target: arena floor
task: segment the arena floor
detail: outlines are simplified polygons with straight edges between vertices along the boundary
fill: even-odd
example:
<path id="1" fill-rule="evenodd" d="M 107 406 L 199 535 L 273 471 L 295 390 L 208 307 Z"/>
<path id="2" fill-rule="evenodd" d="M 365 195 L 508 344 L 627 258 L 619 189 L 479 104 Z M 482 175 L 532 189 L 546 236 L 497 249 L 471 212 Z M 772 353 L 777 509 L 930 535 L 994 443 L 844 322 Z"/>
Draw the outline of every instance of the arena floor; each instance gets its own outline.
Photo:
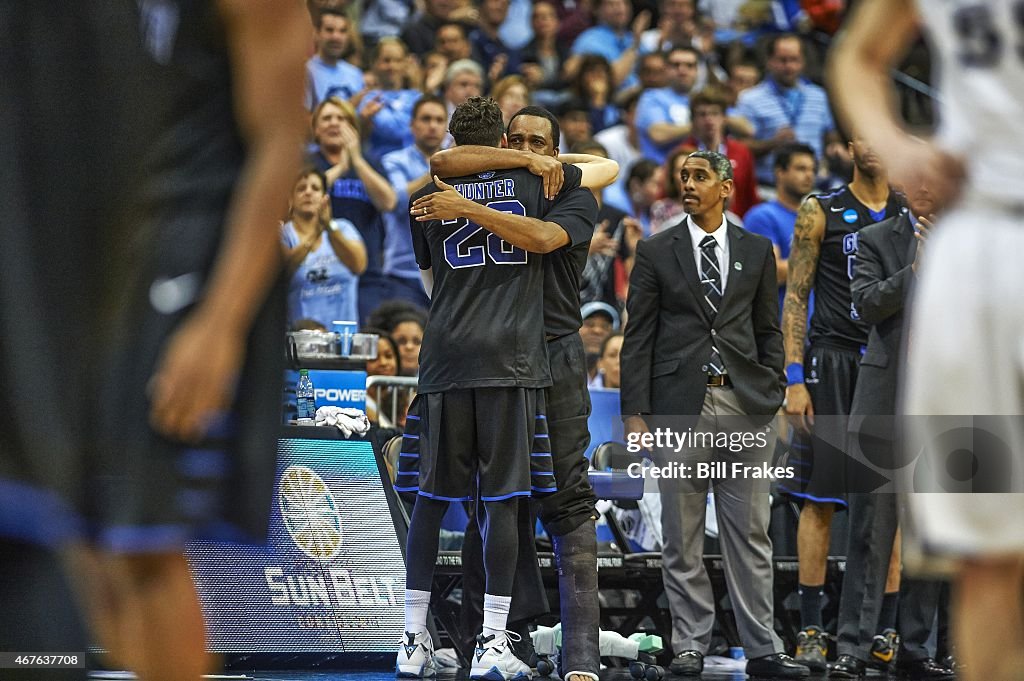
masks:
<path id="1" fill-rule="evenodd" d="M 340 681 L 341 679 L 357 681 L 394 681 L 394 675 L 390 673 L 373 672 L 357 673 L 342 673 L 336 675 L 328 674 L 321 674 L 307 675 L 284 673 L 275 673 L 267 675 L 258 675 L 251 677 L 252 681 Z M 746 678 L 745 674 L 730 672 L 723 673 L 706 673 L 701 676 L 702 681 L 742 681 Z M 621 669 L 604 670 L 601 675 L 602 681 L 633 681 L 627 670 Z M 468 677 L 463 674 L 450 678 L 462 681 Z M 684 677 L 675 677 L 669 674 L 666 678 L 682 679 Z M 442 676 L 438 679 L 447 678 Z"/>
<path id="2" fill-rule="evenodd" d="M 371 671 L 352 671 L 317 672 L 301 671 L 236 672 L 217 676 L 205 677 L 213 681 L 395 681 L 393 673 L 379 670 Z M 747 678 L 744 673 L 733 671 L 705 671 L 700 677 L 702 681 L 743 681 Z M 601 681 L 633 681 L 627 669 L 608 669 L 601 672 Z M 98 680 L 133 679 L 132 675 L 108 675 L 90 674 L 90 678 Z M 438 675 L 438 681 L 466 681 L 465 671 L 455 675 Z M 810 679 L 827 679 L 826 675 L 811 675 Z M 681 679 L 686 678 L 667 674 L 666 679 Z M 884 679 L 881 675 L 873 676 L 869 674 L 868 679 Z M 905 679 L 901 677 L 901 681 L 921 681 L 913 679 Z"/>

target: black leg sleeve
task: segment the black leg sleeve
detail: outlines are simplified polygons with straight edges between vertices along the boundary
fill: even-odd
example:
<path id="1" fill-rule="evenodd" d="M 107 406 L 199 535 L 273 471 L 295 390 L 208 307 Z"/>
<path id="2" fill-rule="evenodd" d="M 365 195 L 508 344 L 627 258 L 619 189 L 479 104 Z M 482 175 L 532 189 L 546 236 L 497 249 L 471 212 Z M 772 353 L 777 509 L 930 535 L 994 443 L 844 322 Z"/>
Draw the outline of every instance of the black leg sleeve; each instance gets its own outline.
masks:
<path id="1" fill-rule="evenodd" d="M 432 587 L 433 575 L 438 553 L 438 543 L 441 525 L 449 502 L 420 496 L 416 499 L 408 533 L 406 562 L 407 568 L 407 589 L 430 591 Z"/>
<path id="2" fill-rule="evenodd" d="M 482 526 L 484 563 L 486 579 L 485 592 L 497 596 L 511 596 L 517 562 L 519 535 L 517 525 L 517 519 L 519 500 L 516 496 L 508 500 L 483 502 L 484 510 L 484 521 Z"/>

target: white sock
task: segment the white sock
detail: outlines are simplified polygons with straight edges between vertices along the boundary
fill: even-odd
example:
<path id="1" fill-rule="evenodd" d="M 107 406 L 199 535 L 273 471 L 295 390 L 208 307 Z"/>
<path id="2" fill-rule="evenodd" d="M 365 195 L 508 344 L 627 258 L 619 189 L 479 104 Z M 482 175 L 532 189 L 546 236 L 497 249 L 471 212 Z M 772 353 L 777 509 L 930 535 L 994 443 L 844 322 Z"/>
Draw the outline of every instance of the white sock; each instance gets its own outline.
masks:
<path id="1" fill-rule="evenodd" d="M 426 591 L 406 589 L 405 596 L 405 631 L 412 633 L 427 632 L 427 619 L 431 593 L 430 591 Z"/>
<path id="2" fill-rule="evenodd" d="M 501 634 L 503 636 L 506 629 L 511 600 L 511 596 L 497 596 L 489 594 L 484 594 L 483 617 L 483 632 L 484 636 Z"/>

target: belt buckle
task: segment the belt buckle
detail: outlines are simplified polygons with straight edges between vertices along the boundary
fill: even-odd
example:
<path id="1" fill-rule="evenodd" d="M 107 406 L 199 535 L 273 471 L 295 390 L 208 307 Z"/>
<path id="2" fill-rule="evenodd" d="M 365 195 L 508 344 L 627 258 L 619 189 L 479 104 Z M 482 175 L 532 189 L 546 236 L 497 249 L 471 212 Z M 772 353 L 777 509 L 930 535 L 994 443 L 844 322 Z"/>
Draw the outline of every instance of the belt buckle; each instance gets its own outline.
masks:
<path id="1" fill-rule="evenodd" d="M 707 387 L 724 387 L 729 385 L 729 380 L 726 374 L 720 375 L 708 375 L 707 382 Z"/>

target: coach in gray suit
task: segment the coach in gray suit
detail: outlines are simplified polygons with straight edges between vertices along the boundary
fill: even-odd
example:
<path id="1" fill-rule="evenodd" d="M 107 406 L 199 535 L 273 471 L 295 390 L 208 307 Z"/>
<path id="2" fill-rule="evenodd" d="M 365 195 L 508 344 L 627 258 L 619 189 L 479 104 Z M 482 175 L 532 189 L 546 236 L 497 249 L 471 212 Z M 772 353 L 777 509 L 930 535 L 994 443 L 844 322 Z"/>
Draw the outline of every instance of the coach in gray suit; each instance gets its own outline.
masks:
<path id="1" fill-rule="evenodd" d="M 768 425 L 782 402 L 785 384 L 775 262 L 771 241 L 726 222 L 723 205 L 732 189 L 732 167 L 728 159 L 716 152 L 698 151 L 687 157 L 681 172 L 683 202 L 687 215 L 680 223 L 638 245 L 627 302 L 628 317 L 621 357 L 621 406 L 628 438 L 648 432 L 648 426 L 668 426 L 677 431 L 713 429 L 728 436 L 742 432 L 763 435 L 760 443 L 735 450 L 710 446 L 689 446 L 682 452 L 653 448 L 656 466 L 682 461 L 691 469 L 675 479 L 658 479 L 662 498 L 663 574 L 673 622 L 673 673 L 699 676 L 710 641 L 715 611 L 711 585 L 703 564 L 705 501 L 713 485 L 728 588 L 748 661 L 747 674 L 759 678 L 801 678 L 808 670 L 782 653 L 782 645 L 773 630 L 772 549 L 768 533 L 770 479 L 738 475 L 732 465 L 759 467 L 768 463 L 775 435 Z M 725 474 L 696 480 L 696 463 L 727 463 Z"/>
<path id="2" fill-rule="evenodd" d="M 860 230 L 854 275 L 851 285 L 853 303 L 862 320 L 871 326 L 868 344 L 861 365 L 851 410 L 850 452 L 885 471 L 896 468 L 894 430 L 898 379 L 904 341 L 905 307 L 930 223 L 926 217 L 935 205 L 927 189 L 919 187 L 907 192 L 910 212 Z M 896 659 L 896 671 L 902 676 L 925 680 L 953 679 L 954 671 L 932 660 L 925 646 L 938 605 L 940 586 L 938 582 L 904 579 L 900 585 L 898 629 L 903 638 L 898 652 L 890 649 L 878 633 L 881 628 L 892 626 L 892 616 L 880 625 L 881 606 L 898 520 L 896 493 L 869 493 L 876 482 L 865 478 L 863 468 L 853 462 L 848 470 L 850 531 L 839 615 L 838 648 L 839 656 L 829 678 L 864 679 L 867 664 Z M 923 237 L 915 240 L 915 228 Z"/>

